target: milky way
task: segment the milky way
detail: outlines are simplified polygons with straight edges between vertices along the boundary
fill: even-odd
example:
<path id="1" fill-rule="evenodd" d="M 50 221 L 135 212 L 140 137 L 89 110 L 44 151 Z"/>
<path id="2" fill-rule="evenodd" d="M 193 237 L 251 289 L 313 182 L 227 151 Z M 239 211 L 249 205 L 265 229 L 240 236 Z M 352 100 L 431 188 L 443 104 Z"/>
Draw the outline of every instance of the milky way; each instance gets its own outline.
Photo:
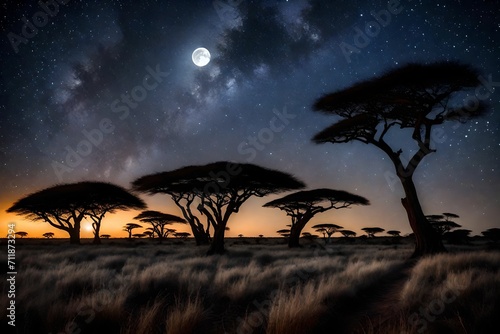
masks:
<path id="1" fill-rule="evenodd" d="M 293 173 L 311 187 L 328 187 L 351 191 L 371 199 L 372 205 L 361 211 L 354 209 L 335 217 L 358 220 L 357 227 L 376 224 L 409 232 L 401 204 L 402 189 L 391 178 L 392 166 L 376 148 L 361 144 L 312 144 L 311 137 L 334 122 L 335 118 L 313 112 L 311 106 L 321 96 L 410 62 L 426 63 L 444 60 L 455 60 L 472 65 L 480 71 L 484 82 L 481 98 L 490 105 L 488 116 L 466 124 L 442 125 L 442 134 L 434 144 L 437 152 L 427 157 L 417 171 L 415 178 L 426 213 L 454 212 L 461 215 L 460 223 L 476 233 L 498 224 L 499 209 L 500 103 L 499 41 L 500 21 L 499 5 L 494 1 L 353 1 L 345 2 L 309 0 L 295 1 L 59 1 L 2 4 L 2 36 L 0 78 L 0 173 L 2 211 L 19 196 L 58 183 L 85 180 L 104 180 L 128 186 L 130 181 L 148 173 L 221 160 L 248 162 Z M 200 46 L 209 49 L 212 59 L 206 67 L 196 67 L 191 60 L 191 53 Z M 407 135 L 394 138 L 404 143 Z"/>

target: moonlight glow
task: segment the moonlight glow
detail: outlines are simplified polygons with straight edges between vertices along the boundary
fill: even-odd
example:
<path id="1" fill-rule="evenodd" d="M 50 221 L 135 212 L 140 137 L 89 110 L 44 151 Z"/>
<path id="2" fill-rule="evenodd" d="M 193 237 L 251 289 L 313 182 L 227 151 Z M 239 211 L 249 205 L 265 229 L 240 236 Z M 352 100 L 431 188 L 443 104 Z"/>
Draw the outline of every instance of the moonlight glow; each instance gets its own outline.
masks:
<path id="1" fill-rule="evenodd" d="M 201 67 L 205 66 L 210 62 L 211 56 L 209 51 L 205 48 L 198 48 L 193 51 L 192 55 L 192 59 L 193 63 L 199 67 Z"/>

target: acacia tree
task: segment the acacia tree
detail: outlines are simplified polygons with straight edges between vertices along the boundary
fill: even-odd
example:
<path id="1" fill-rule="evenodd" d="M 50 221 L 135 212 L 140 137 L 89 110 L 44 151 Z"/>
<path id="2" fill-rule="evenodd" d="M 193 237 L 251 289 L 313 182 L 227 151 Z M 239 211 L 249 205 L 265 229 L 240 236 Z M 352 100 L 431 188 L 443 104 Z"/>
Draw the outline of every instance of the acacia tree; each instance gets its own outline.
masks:
<path id="1" fill-rule="evenodd" d="M 500 228 L 491 228 L 481 232 L 482 235 L 493 242 L 494 243 L 499 243 L 500 241 Z"/>
<path id="2" fill-rule="evenodd" d="M 20 237 L 22 240 L 22 238 L 27 236 L 28 234 L 29 233 L 22 231 L 18 231 L 20 232 L 15 232 L 15 235 Z"/>
<path id="3" fill-rule="evenodd" d="M 290 236 L 288 240 L 288 246 L 291 248 L 300 246 L 299 241 L 300 235 L 302 230 L 305 226 L 316 214 L 327 211 L 331 209 L 337 209 L 346 208 L 356 204 L 363 205 L 368 205 L 369 201 L 365 198 L 345 191 L 321 188 L 323 189 L 308 190 L 296 192 L 264 204 L 264 207 L 278 208 L 286 212 L 287 215 L 290 216 L 292 221 L 290 231 Z"/>
<path id="4" fill-rule="evenodd" d="M 319 232 L 323 233 L 325 244 L 330 243 L 332 235 L 344 227 L 334 224 L 327 223 L 323 224 L 318 224 L 311 227 L 315 228 L 317 232 Z"/>
<path id="5" fill-rule="evenodd" d="M 52 232 L 47 232 L 43 234 L 43 238 L 44 237 L 48 239 L 52 238 L 54 237 L 54 233 Z"/>
<path id="6" fill-rule="evenodd" d="M 108 213 L 113 213 L 119 210 L 127 210 L 132 209 L 137 210 L 146 208 L 146 204 L 142 200 L 125 189 L 119 186 L 108 183 L 98 182 L 88 182 L 87 189 L 87 196 L 91 203 L 85 215 L 91 219 L 94 236 L 93 243 L 96 244 L 100 244 L 100 229 L 103 218 Z"/>
<path id="7" fill-rule="evenodd" d="M 439 215 L 427 215 L 426 217 L 430 224 L 437 232 L 441 237 L 445 234 L 449 232 L 453 229 L 459 228 L 462 226 L 449 219 L 452 218 L 459 218 L 459 215 L 452 213 L 444 213 Z"/>
<path id="8" fill-rule="evenodd" d="M 313 141 L 317 143 L 342 143 L 357 141 L 377 147 L 387 155 L 394 166 L 396 173 L 394 180 L 400 180 L 405 196 L 402 200 L 402 204 L 407 214 L 409 223 L 416 237 L 414 257 L 445 251 L 441 239 L 425 218 L 413 180 L 414 172 L 426 155 L 437 151 L 432 146 L 435 127 L 448 121 L 463 122 L 485 114 L 485 103 L 479 102 L 473 106 L 457 107 L 455 97 L 460 93 L 465 94 L 481 84 L 477 71 L 469 66 L 454 62 L 441 62 L 427 65 L 410 64 L 373 79 L 355 84 L 350 87 L 322 97 L 314 103 L 314 110 L 342 117 L 339 121 L 314 136 Z M 413 148 L 402 147 L 403 140 L 391 141 L 398 128 L 400 135 L 408 134 L 415 144 Z"/>
<path id="9" fill-rule="evenodd" d="M 385 229 L 377 227 L 366 227 L 361 229 L 362 230 L 366 232 L 368 237 L 370 238 L 374 238 L 375 236 L 375 234 L 380 233 L 384 231 L 385 231 Z"/>
<path id="10" fill-rule="evenodd" d="M 271 194 L 303 188 L 304 184 L 289 174 L 282 172 L 265 168 L 251 164 L 242 164 L 223 161 L 199 166 L 189 166 L 171 171 L 141 177 L 133 182 L 134 189 L 151 194 L 162 193 L 169 194 L 180 208 L 191 227 L 195 238 L 203 240 L 208 238 L 211 225 L 215 231 L 207 254 L 221 254 L 225 252 L 224 245 L 224 235 L 228 221 L 231 215 L 238 212 L 242 204 L 252 196 L 261 197 Z M 207 220 L 207 225 L 206 229 L 192 212 L 191 206 L 195 205 L 200 214 L 205 216 Z"/>
<path id="11" fill-rule="evenodd" d="M 180 217 L 170 214 L 164 213 L 157 211 L 148 210 L 141 213 L 133 218 L 142 222 L 151 224 L 152 228 L 152 232 L 157 235 L 160 243 L 171 234 L 177 231 L 174 229 L 167 228 L 167 225 L 170 225 L 174 223 L 179 223 L 186 224 L 186 220 Z"/>
<path id="12" fill-rule="evenodd" d="M 396 230 L 390 230 L 385 233 L 389 234 L 391 236 L 397 238 L 395 237 L 400 237 L 401 232 Z"/>
<path id="13" fill-rule="evenodd" d="M 91 218 L 93 222 L 94 234 L 94 242 L 98 243 L 100 241 L 98 233 L 102 219 L 106 213 L 118 210 L 135 209 L 145 208 L 145 203 L 137 197 L 131 194 L 123 188 L 109 183 L 97 182 L 80 182 L 76 183 L 58 185 L 35 192 L 20 199 L 11 206 L 6 212 L 15 213 L 36 221 L 45 221 L 55 228 L 66 231 L 69 235 L 71 244 L 80 244 L 80 228 L 82 220 L 86 217 Z"/>
<path id="14" fill-rule="evenodd" d="M 175 232 L 174 235 L 177 238 L 184 240 L 186 240 L 191 234 L 187 232 Z"/>
<path id="15" fill-rule="evenodd" d="M 142 225 L 141 225 L 134 223 L 128 223 L 123 227 L 123 231 L 126 231 L 128 234 L 128 239 L 132 239 L 132 233 L 134 229 L 138 228 L 142 228 Z"/>
<path id="16" fill-rule="evenodd" d="M 351 237 L 355 237 L 357 233 L 353 231 L 349 230 L 341 230 L 340 232 L 343 236 L 347 238 Z"/>

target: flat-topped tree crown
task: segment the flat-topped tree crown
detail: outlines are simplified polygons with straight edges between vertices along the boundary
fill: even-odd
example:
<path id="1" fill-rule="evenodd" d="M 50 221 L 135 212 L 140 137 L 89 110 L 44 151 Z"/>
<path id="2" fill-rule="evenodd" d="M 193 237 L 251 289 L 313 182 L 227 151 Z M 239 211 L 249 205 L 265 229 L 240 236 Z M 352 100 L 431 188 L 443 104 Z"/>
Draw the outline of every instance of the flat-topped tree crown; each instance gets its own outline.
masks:
<path id="1" fill-rule="evenodd" d="M 301 231 L 305 226 L 316 214 L 327 211 L 331 209 L 337 209 L 346 208 L 352 205 L 368 205 L 369 201 L 365 198 L 342 190 L 338 190 L 321 188 L 312 190 L 299 191 L 266 203 L 263 207 L 269 207 L 278 208 L 286 212 L 291 218 L 292 222 L 290 232 L 289 247 L 299 247 L 299 240 Z"/>
<path id="2" fill-rule="evenodd" d="M 190 225 L 195 239 L 208 238 L 210 226 L 214 227 L 214 237 L 208 254 L 224 253 L 224 230 L 231 214 L 238 212 L 241 205 L 252 196 L 262 197 L 271 194 L 304 188 L 304 184 L 290 174 L 247 163 L 234 163 L 223 161 L 219 162 L 196 166 L 188 166 L 170 171 L 147 175 L 136 180 L 132 183 L 135 190 L 151 194 L 162 193 L 169 194 L 182 211 L 184 216 Z M 205 228 L 193 211 L 194 207 L 207 218 L 207 227 Z"/>
<path id="3" fill-rule="evenodd" d="M 58 185 L 41 190 L 26 196 L 15 202 L 7 211 L 25 216 L 29 219 L 45 221 L 54 227 L 68 232 L 70 236 L 70 242 L 76 244 L 80 242 L 80 224 L 85 217 L 93 219 L 94 243 L 99 243 L 99 232 L 101 223 L 106 213 L 112 213 L 119 210 L 138 209 L 143 209 L 147 206 L 142 200 L 121 187 L 110 183 L 85 181 L 76 183 Z"/>
<path id="4" fill-rule="evenodd" d="M 185 224 L 188 222 L 182 218 L 175 215 L 170 214 L 152 210 L 145 210 L 133 218 L 142 222 L 151 224 L 152 228 L 152 232 L 158 236 L 160 242 L 169 235 L 177 231 L 176 230 L 167 228 L 166 225 L 177 223 Z"/>
<path id="5" fill-rule="evenodd" d="M 304 184 L 289 174 L 251 164 L 243 163 L 234 163 L 226 161 L 221 161 L 205 165 L 195 166 L 186 166 L 175 170 L 148 175 L 135 180 L 132 184 L 135 190 L 151 194 L 166 193 L 203 192 L 207 195 L 213 195 L 229 193 L 235 191 L 248 196 L 257 196 L 261 197 L 269 194 L 304 188 Z"/>
<path id="6" fill-rule="evenodd" d="M 380 233 L 384 231 L 385 231 L 385 229 L 377 227 L 368 227 L 360 229 L 364 231 L 367 233 L 368 237 L 375 237 L 375 234 Z"/>
<path id="7" fill-rule="evenodd" d="M 382 75 L 323 96 L 314 103 L 313 110 L 341 117 L 335 123 L 315 135 L 312 140 L 317 143 L 343 143 L 358 141 L 376 146 L 386 154 L 394 165 L 396 174 L 392 178 L 400 180 L 406 197 L 401 200 L 407 214 L 410 225 L 416 236 L 414 257 L 441 252 L 445 250 L 440 238 L 425 219 L 412 178 L 415 170 L 426 155 L 436 151 L 432 145 L 433 127 L 448 122 L 464 122 L 486 115 L 486 103 L 475 98 L 474 105 L 459 105 L 459 98 L 474 94 L 476 89 L 482 84 L 478 71 L 473 67 L 456 62 L 438 62 L 430 64 L 409 64 L 392 70 Z M 402 135 L 409 135 L 416 145 L 410 148 L 399 146 L 409 141 L 400 140 L 391 143 L 389 139 L 396 130 Z M 412 131 L 400 131 L 408 128 Z"/>
<path id="8" fill-rule="evenodd" d="M 485 115 L 486 105 L 480 101 L 475 108 L 449 106 L 448 103 L 455 93 L 475 87 L 481 84 L 477 70 L 469 66 L 454 62 L 440 62 L 429 65 L 412 64 L 393 70 L 379 77 L 356 84 L 346 89 L 324 96 L 316 101 L 313 107 L 316 111 L 328 114 L 334 114 L 344 118 L 318 134 L 312 139 L 317 143 L 331 142 L 340 143 L 356 140 L 366 143 L 373 143 L 383 140 L 388 131 L 393 127 L 406 128 L 414 128 L 412 137 L 420 145 L 430 150 L 430 128 L 434 125 L 441 124 L 446 121 L 456 121 L 465 122 L 471 119 Z"/>

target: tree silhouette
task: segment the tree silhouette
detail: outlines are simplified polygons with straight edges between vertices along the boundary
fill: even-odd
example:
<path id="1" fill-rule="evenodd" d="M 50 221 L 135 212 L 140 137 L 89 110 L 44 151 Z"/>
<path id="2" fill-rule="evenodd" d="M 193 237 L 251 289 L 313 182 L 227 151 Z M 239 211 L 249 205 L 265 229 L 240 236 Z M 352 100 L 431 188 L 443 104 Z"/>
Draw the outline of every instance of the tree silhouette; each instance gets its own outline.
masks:
<path id="1" fill-rule="evenodd" d="M 127 223 L 122 229 L 128 233 L 128 238 L 131 239 L 132 237 L 132 233 L 134 229 L 138 228 L 142 228 L 142 225 L 141 225 L 134 223 Z"/>
<path id="2" fill-rule="evenodd" d="M 453 229 L 459 228 L 462 226 L 455 222 L 450 220 L 450 218 L 459 218 L 458 214 L 448 213 L 444 213 L 440 215 L 427 215 L 426 217 L 428 221 L 440 236 L 442 236 Z"/>
<path id="3" fill-rule="evenodd" d="M 343 236 L 347 238 L 351 237 L 355 237 L 357 233 L 353 231 L 349 230 L 341 230 L 340 232 Z"/>
<path id="4" fill-rule="evenodd" d="M 305 226 L 316 214 L 327 211 L 331 209 L 337 209 L 346 208 L 354 204 L 364 205 L 368 205 L 369 201 L 365 198 L 345 191 L 329 189 L 321 189 L 300 191 L 266 203 L 263 207 L 269 207 L 278 208 L 286 212 L 287 215 L 290 216 L 292 221 L 288 243 L 289 248 L 300 246 L 299 241 L 300 233 Z"/>
<path id="5" fill-rule="evenodd" d="M 187 232 L 176 232 L 175 234 L 174 232 L 174 236 L 177 238 L 181 238 L 180 239 L 186 240 L 191 234 Z"/>
<path id="6" fill-rule="evenodd" d="M 92 218 L 94 233 L 94 243 L 100 243 L 99 232 L 102 219 L 107 212 L 111 213 L 118 210 L 137 209 L 142 209 L 146 207 L 144 202 L 121 187 L 109 183 L 97 182 L 81 182 L 77 183 L 58 185 L 35 192 L 20 199 L 11 206 L 7 211 L 8 212 L 26 216 L 28 219 L 45 221 L 55 228 L 66 231 L 69 235 L 71 244 L 80 244 L 80 228 L 82 220 L 86 217 Z"/>
<path id="7" fill-rule="evenodd" d="M 92 201 L 86 214 L 92 221 L 92 225 L 94 236 L 93 244 L 100 244 L 100 229 L 103 218 L 108 213 L 113 213 L 119 210 L 126 210 L 133 209 L 137 210 L 146 208 L 146 204 L 139 198 L 123 188 L 109 183 L 103 183 L 96 182 L 92 183 L 88 183 L 88 191 L 87 195 Z"/>
<path id="8" fill-rule="evenodd" d="M 145 223 L 151 224 L 152 228 L 152 232 L 157 235 L 160 243 L 171 234 L 177 231 L 174 229 L 167 228 L 167 225 L 170 225 L 174 223 L 180 223 L 184 224 L 187 222 L 183 218 L 173 215 L 156 211 L 147 210 L 149 211 L 140 212 L 142 213 L 133 218 Z"/>
<path id="9" fill-rule="evenodd" d="M 376 146 L 388 156 L 396 171 L 393 180 L 400 180 L 405 196 L 402 200 L 402 204 L 406 211 L 410 225 L 416 237 L 415 249 L 413 257 L 445 251 L 441 239 L 427 221 L 423 212 L 413 180 L 413 173 L 425 156 L 436 151 L 431 145 L 436 134 L 433 128 L 447 121 L 462 122 L 484 115 L 486 108 L 483 101 L 472 107 L 468 106 L 461 108 L 454 107 L 455 97 L 481 85 L 477 71 L 469 66 L 454 62 L 440 62 L 428 65 L 410 64 L 391 71 L 386 74 L 325 96 L 316 101 L 314 105 L 314 110 L 343 117 L 339 121 L 314 136 L 313 141 L 317 143 L 342 143 L 357 141 Z M 417 145 L 413 155 L 411 149 L 402 148 L 401 140 L 391 143 L 391 137 L 398 127 L 404 135 L 410 128 L 411 138 Z"/>
<path id="10" fill-rule="evenodd" d="M 54 233 L 52 232 L 47 232 L 43 234 L 43 238 L 44 237 L 48 239 L 52 238 L 54 237 Z"/>
<path id="11" fill-rule="evenodd" d="M 142 238 L 147 236 L 146 234 L 142 233 L 138 233 L 131 235 L 135 238 Z"/>
<path id="12" fill-rule="evenodd" d="M 318 235 L 314 235 L 309 232 L 303 232 L 302 234 L 302 238 L 312 243 L 313 241 L 314 243 L 314 240 L 318 238 Z"/>
<path id="13" fill-rule="evenodd" d="M 491 228 L 481 232 L 482 235 L 493 242 L 494 243 L 499 243 L 500 241 L 500 228 Z"/>
<path id="14" fill-rule="evenodd" d="M 391 235 L 393 237 L 400 237 L 401 232 L 396 230 L 391 230 L 387 231 L 387 234 Z"/>
<path id="15" fill-rule="evenodd" d="M 289 174 L 265 168 L 251 164 L 242 164 L 223 161 L 199 166 L 189 166 L 170 171 L 144 176 L 132 182 L 135 190 L 152 194 L 161 193 L 169 194 L 182 211 L 184 216 L 190 225 L 198 245 L 208 239 L 210 226 L 214 227 L 214 236 L 207 254 L 220 254 L 225 252 L 224 245 L 224 233 L 231 214 L 238 212 L 242 204 L 252 196 L 261 197 L 271 194 L 302 188 L 304 184 Z M 192 212 L 192 208 L 195 204 L 199 212 L 207 218 L 207 229 Z"/>
<path id="16" fill-rule="evenodd" d="M 22 231 L 18 231 L 20 232 L 15 232 L 15 235 L 20 237 L 22 240 L 22 238 L 27 236 L 28 234 L 29 233 Z"/>
<path id="17" fill-rule="evenodd" d="M 380 233 L 386 230 L 382 229 L 384 228 L 374 227 L 366 227 L 361 229 L 362 230 L 366 232 L 368 237 L 370 238 L 374 238 L 375 236 L 375 234 Z"/>
<path id="18" fill-rule="evenodd" d="M 290 236 L 290 229 L 281 229 L 275 232 L 282 236 L 285 240 L 285 244 L 286 242 Z"/>
<path id="19" fill-rule="evenodd" d="M 154 238 L 154 233 L 152 229 L 151 227 L 151 230 L 148 230 L 148 229 L 142 233 L 144 234 L 148 237 L 150 238 Z"/>
<path id="20" fill-rule="evenodd" d="M 469 242 L 469 238 L 470 234 L 472 231 L 471 230 L 463 229 L 457 229 L 452 231 L 446 232 L 442 237 L 446 240 L 451 244 L 465 244 Z"/>
<path id="21" fill-rule="evenodd" d="M 315 228 L 317 232 L 319 232 L 323 233 L 325 244 L 330 243 L 332 235 L 344 227 L 334 224 L 327 223 L 323 224 L 318 224 L 311 227 Z"/>
<path id="22" fill-rule="evenodd" d="M 109 239 L 111 236 L 112 235 L 106 234 L 102 234 L 100 237 L 104 239 Z"/>

